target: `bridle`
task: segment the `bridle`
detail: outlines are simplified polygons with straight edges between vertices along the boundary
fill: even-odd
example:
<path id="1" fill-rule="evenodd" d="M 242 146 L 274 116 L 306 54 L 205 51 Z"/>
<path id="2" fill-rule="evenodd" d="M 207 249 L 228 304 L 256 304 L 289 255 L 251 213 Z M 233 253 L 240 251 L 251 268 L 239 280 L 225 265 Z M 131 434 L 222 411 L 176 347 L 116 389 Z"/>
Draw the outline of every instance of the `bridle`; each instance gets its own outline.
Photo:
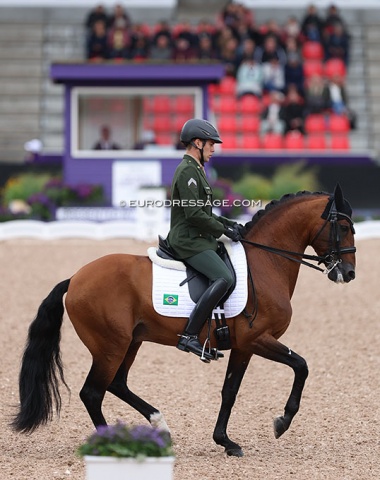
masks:
<path id="1" fill-rule="evenodd" d="M 354 224 L 351 218 L 348 214 L 338 211 L 335 204 L 335 200 L 332 198 L 330 208 L 327 214 L 323 213 L 321 218 L 325 218 L 325 221 L 310 243 L 311 247 L 315 241 L 316 241 L 328 224 L 330 224 L 329 243 L 328 251 L 323 255 L 312 255 L 281 249 L 251 241 L 241 238 L 241 242 L 263 250 L 280 256 L 287 259 L 320 271 L 326 275 L 332 271 L 338 264 L 342 262 L 342 255 L 356 252 L 356 246 L 345 247 L 341 248 L 341 240 L 338 220 L 346 220 L 349 224 L 352 234 L 355 234 Z M 248 276 L 253 295 L 254 306 L 251 314 L 247 313 L 245 309 L 242 312 L 246 317 L 251 319 L 249 323 L 251 329 L 253 322 L 257 315 L 258 311 L 258 305 L 252 274 L 248 265 Z M 325 265 L 325 269 L 309 262 L 314 261 Z"/>
<path id="2" fill-rule="evenodd" d="M 311 255 L 277 248 L 250 241 L 243 238 L 239 241 L 255 247 L 278 255 L 293 261 L 307 266 L 327 274 L 333 270 L 338 264 L 342 262 L 342 255 L 356 252 L 356 247 L 354 246 L 341 248 L 340 243 L 341 243 L 338 219 L 348 221 L 352 233 L 355 234 L 354 224 L 350 216 L 344 213 L 337 211 L 334 199 L 328 214 L 323 225 L 321 227 L 310 243 L 311 246 L 317 239 L 328 224 L 330 222 L 329 249 L 324 255 Z M 323 269 L 305 260 L 316 261 L 319 265 L 323 263 L 327 268 Z"/>

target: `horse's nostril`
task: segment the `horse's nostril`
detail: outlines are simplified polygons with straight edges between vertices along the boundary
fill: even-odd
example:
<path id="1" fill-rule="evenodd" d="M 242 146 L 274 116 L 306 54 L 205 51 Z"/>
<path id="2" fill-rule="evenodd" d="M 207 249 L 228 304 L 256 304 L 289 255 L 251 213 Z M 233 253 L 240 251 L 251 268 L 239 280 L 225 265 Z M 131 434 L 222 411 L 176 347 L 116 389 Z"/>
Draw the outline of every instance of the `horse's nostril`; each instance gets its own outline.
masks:
<path id="1" fill-rule="evenodd" d="M 350 270 L 348 273 L 348 277 L 349 276 L 351 280 L 355 279 L 355 272 L 354 270 Z"/>

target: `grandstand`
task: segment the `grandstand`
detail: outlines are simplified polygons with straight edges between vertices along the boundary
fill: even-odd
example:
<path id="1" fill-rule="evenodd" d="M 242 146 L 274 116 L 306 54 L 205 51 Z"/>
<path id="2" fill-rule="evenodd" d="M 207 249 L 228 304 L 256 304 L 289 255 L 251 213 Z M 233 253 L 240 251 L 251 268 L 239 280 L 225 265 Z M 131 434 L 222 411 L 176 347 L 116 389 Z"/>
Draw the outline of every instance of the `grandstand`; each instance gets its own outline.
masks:
<path id="1" fill-rule="evenodd" d="M 85 38 L 84 21 L 90 7 L 86 6 L 77 7 L 67 2 L 66 8 L 54 1 L 55 8 L 48 6 L 47 0 L 43 6 L 11 8 L 0 4 L 0 55 L 2 66 L 0 73 L 0 83 L 3 94 L 0 101 L 0 162 L 23 163 L 25 156 L 23 144 L 33 138 L 41 138 L 45 152 L 63 152 L 63 86 L 52 84 L 48 70 L 53 61 L 85 61 Z M 210 108 L 225 139 L 225 150 L 239 149 L 249 151 L 286 149 L 290 150 L 328 151 L 332 150 L 337 153 L 367 154 L 377 159 L 380 148 L 380 115 L 377 111 L 377 100 L 380 95 L 380 71 L 377 65 L 380 33 L 376 23 L 380 16 L 380 11 L 359 9 L 354 5 L 360 2 L 349 2 L 351 8 L 340 8 L 351 35 L 351 58 L 346 78 L 350 106 L 357 114 L 357 129 L 349 131 L 348 127 L 333 118 L 327 130 L 318 130 L 317 119 L 307 127 L 312 129 L 304 139 L 294 134 L 280 141 L 273 137 L 263 140 L 256 133 L 259 127 L 258 115 L 265 99 L 260 103 L 250 100 L 235 100 L 233 79 L 227 78 L 220 84 L 210 88 Z M 201 0 L 179 0 L 175 2 L 167 2 L 167 8 L 163 9 L 161 2 L 131 2 L 127 10 L 134 22 L 143 22 L 153 26 L 159 19 L 166 18 L 173 27 L 187 19 L 195 26 L 204 16 Z M 305 12 L 296 7 L 284 9 L 267 7 L 254 9 L 256 23 L 260 24 L 272 17 L 282 24 L 292 14 L 300 17 Z M 208 4 L 208 18 L 212 21 L 216 20 L 222 2 L 211 0 Z M 179 118 L 184 118 L 186 111 L 186 97 L 180 107 Z M 282 2 L 273 2 L 279 6 Z"/>

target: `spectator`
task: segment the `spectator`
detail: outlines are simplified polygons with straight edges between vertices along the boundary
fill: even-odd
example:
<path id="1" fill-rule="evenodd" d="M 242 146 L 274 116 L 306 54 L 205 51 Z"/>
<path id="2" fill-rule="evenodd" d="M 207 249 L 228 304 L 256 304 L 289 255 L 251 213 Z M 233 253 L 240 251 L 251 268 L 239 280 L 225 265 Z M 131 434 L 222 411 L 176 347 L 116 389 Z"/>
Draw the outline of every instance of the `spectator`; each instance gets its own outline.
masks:
<path id="1" fill-rule="evenodd" d="M 173 39 L 171 29 L 167 21 L 166 20 L 162 20 L 157 24 L 155 28 L 155 32 L 153 36 L 152 41 L 153 46 L 156 46 L 159 38 L 163 36 L 167 37 L 168 42 L 167 43 L 171 48 L 172 46 Z"/>
<path id="2" fill-rule="evenodd" d="M 152 145 L 156 145 L 156 140 L 154 131 L 150 130 L 144 130 L 141 135 L 141 139 L 135 144 L 134 149 L 137 150 L 142 150 L 146 148 L 147 146 Z"/>
<path id="3" fill-rule="evenodd" d="M 243 40 L 243 41 L 239 46 L 237 51 L 238 55 L 238 59 L 239 63 L 245 59 L 253 59 L 256 45 L 255 47 L 255 43 L 251 38 L 247 38 Z"/>
<path id="4" fill-rule="evenodd" d="M 108 26 L 110 29 L 115 28 L 120 28 L 129 29 L 131 25 L 130 17 L 129 16 L 124 9 L 120 4 L 116 4 L 114 8 L 114 12 L 113 15 L 111 15 L 109 19 Z"/>
<path id="5" fill-rule="evenodd" d="M 262 135 L 269 133 L 276 133 L 283 134 L 285 128 L 282 111 L 283 94 L 276 91 L 272 91 L 270 95 L 270 100 L 268 105 L 263 111 L 261 115 L 261 120 L 260 131 Z"/>
<path id="6" fill-rule="evenodd" d="M 324 78 L 319 75 L 313 75 L 308 81 L 305 88 L 305 106 L 306 114 L 322 114 L 327 112 L 331 107 L 329 91 L 325 82 Z"/>
<path id="7" fill-rule="evenodd" d="M 349 37 L 340 23 L 336 23 L 333 27 L 332 32 L 328 37 L 325 44 L 325 59 L 337 58 L 343 60 L 343 61 L 347 67 L 349 60 Z"/>
<path id="8" fill-rule="evenodd" d="M 285 124 L 284 134 L 290 131 L 298 131 L 303 134 L 305 134 L 304 127 L 304 119 L 305 113 L 304 108 L 304 104 L 303 100 L 300 96 L 296 88 L 290 88 L 286 96 L 281 112 L 282 119 L 284 120 Z"/>
<path id="9" fill-rule="evenodd" d="M 172 57 L 174 61 L 179 61 L 177 62 L 194 60 L 197 58 L 196 51 L 185 37 L 179 37 L 174 40 L 174 44 L 173 55 Z"/>
<path id="10" fill-rule="evenodd" d="M 271 60 L 266 62 L 262 65 L 263 73 L 263 88 L 265 92 L 269 92 L 273 91 L 284 92 L 285 88 L 285 82 L 284 67 L 280 62 L 277 56 L 273 56 Z"/>
<path id="11" fill-rule="evenodd" d="M 218 57 L 216 52 L 213 46 L 211 37 L 207 34 L 203 34 L 199 36 L 199 43 L 197 53 L 197 58 L 201 60 L 208 60 L 217 59 Z"/>
<path id="12" fill-rule="evenodd" d="M 94 61 L 104 60 L 109 58 L 107 32 L 105 23 L 101 20 L 99 20 L 94 23 L 92 32 L 91 32 L 87 42 L 87 58 Z"/>
<path id="13" fill-rule="evenodd" d="M 150 58 L 156 60 L 168 60 L 172 59 L 173 54 L 173 50 L 168 35 L 162 34 L 157 37 L 155 42 L 150 50 Z"/>
<path id="14" fill-rule="evenodd" d="M 146 60 L 149 56 L 149 43 L 145 36 L 144 38 L 142 35 L 142 37 L 138 37 L 132 41 L 132 44 L 130 54 L 130 58 L 136 60 Z"/>
<path id="15" fill-rule="evenodd" d="M 95 150 L 119 150 L 120 146 L 116 143 L 111 140 L 111 132 L 110 127 L 106 126 L 108 125 L 103 125 L 100 130 L 100 138 L 95 144 L 93 148 Z"/>
<path id="16" fill-rule="evenodd" d="M 263 87 L 263 73 L 262 66 L 254 61 L 253 57 L 248 57 L 243 60 L 237 70 L 236 79 L 236 92 L 238 99 L 245 95 L 254 95 L 261 99 Z"/>
<path id="17" fill-rule="evenodd" d="M 198 39 L 197 35 L 193 32 L 193 28 L 188 20 L 186 20 L 181 23 L 180 29 L 175 39 L 176 40 L 182 38 L 186 40 L 191 48 L 194 50 L 198 45 Z"/>
<path id="18" fill-rule="evenodd" d="M 282 42 L 283 34 L 282 30 L 280 26 L 274 19 L 269 19 L 267 23 L 261 26 L 260 31 L 261 35 L 263 39 L 263 43 L 265 43 L 267 38 L 270 37 L 275 37 L 277 46 L 282 46 Z"/>
<path id="19" fill-rule="evenodd" d="M 220 59 L 222 63 L 224 63 L 226 75 L 229 75 L 235 77 L 236 73 L 239 63 L 239 59 L 238 55 L 237 50 L 238 43 L 236 37 L 231 37 L 226 43 L 223 48 L 221 52 Z"/>
<path id="20" fill-rule="evenodd" d="M 277 39 L 274 35 L 269 35 L 265 38 L 263 46 L 258 46 L 255 50 L 255 60 L 260 63 L 265 63 L 270 62 L 274 57 L 279 61 L 281 65 L 285 65 L 286 61 L 286 54 L 283 48 L 278 45 Z"/>
<path id="21" fill-rule="evenodd" d="M 294 39 L 298 45 L 299 41 L 300 43 L 301 28 L 300 24 L 298 20 L 295 16 L 289 16 L 284 26 L 283 31 L 283 41 L 282 39 L 283 45 L 287 43 L 288 39 Z"/>
<path id="22" fill-rule="evenodd" d="M 287 62 L 284 68 L 285 86 L 285 90 L 288 92 L 290 85 L 294 85 L 297 89 L 298 93 L 302 96 L 304 96 L 304 83 L 305 81 L 303 65 L 299 53 L 295 52 L 290 52 L 287 57 Z"/>
<path id="23" fill-rule="evenodd" d="M 213 39 L 216 31 L 215 27 L 212 23 L 207 20 L 203 19 L 204 20 L 200 20 L 197 26 L 197 30 L 198 42 L 199 44 L 200 37 L 204 36 L 208 36 L 212 41 Z"/>
<path id="24" fill-rule="evenodd" d="M 110 30 L 108 34 L 109 58 L 114 59 L 126 59 L 130 57 L 130 51 L 131 39 L 129 34 L 126 28 L 119 27 L 115 27 Z"/>
<path id="25" fill-rule="evenodd" d="M 339 115 L 343 115 L 347 117 L 349 121 L 351 129 L 356 129 L 356 114 L 353 110 L 349 108 L 348 103 L 348 97 L 347 95 L 343 77 L 339 75 L 336 75 L 330 79 L 327 86 L 329 92 L 330 104 L 331 111 L 335 114 Z"/>
<path id="26" fill-rule="evenodd" d="M 323 38 L 322 36 L 324 23 L 319 15 L 317 9 L 315 5 L 311 4 L 307 9 L 306 13 L 301 23 L 301 32 L 304 39 L 307 40 L 321 42 L 322 44 Z"/>
<path id="27" fill-rule="evenodd" d="M 108 24 L 108 17 L 105 10 L 103 5 L 99 4 L 92 10 L 91 10 L 86 19 L 85 24 L 87 30 L 89 34 L 90 34 L 93 29 L 95 23 L 100 20 L 101 21 L 106 25 Z"/>
<path id="28" fill-rule="evenodd" d="M 347 28 L 344 22 L 339 13 L 338 8 L 334 5 L 333 4 L 328 7 L 324 24 L 324 33 L 327 37 L 331 34 L 333 33 L 333 29 L 334 25 L 338 23 L 342 25 L 343 29 L 348 33 Z"/>

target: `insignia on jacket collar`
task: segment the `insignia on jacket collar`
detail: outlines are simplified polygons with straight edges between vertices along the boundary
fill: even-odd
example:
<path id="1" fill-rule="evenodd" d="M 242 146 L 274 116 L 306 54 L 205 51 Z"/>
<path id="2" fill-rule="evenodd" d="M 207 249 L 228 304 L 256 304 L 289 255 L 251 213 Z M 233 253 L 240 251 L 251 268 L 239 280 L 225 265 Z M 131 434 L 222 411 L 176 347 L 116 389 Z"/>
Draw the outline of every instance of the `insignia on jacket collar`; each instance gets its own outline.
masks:
<path id="1" fill-rule="evenodd" d="M 195 179 L 194 178 L 190 178 L 188 181 L 188 187 L 191 187 L 191 185 L 194 185 L 196 188 L 197 184 L 197 183 Z"/>

